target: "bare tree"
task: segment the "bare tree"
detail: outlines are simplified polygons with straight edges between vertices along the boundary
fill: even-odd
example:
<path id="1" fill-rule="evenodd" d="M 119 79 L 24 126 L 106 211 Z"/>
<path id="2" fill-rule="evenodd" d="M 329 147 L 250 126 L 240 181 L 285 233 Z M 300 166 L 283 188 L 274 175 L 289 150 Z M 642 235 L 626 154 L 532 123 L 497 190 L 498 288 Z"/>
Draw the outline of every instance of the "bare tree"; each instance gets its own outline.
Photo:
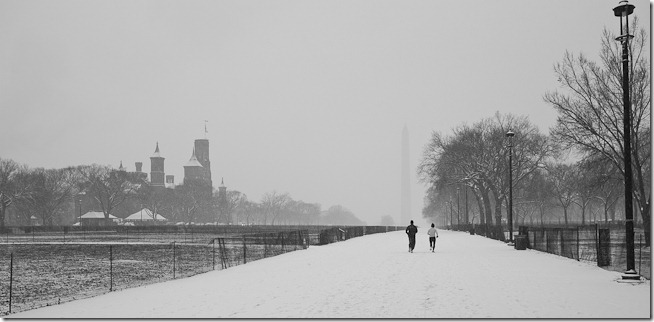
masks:
<path id="1" fill-rule="evenodd" d="M 545 216 L 548 214 L 547 211 L 552 205 L 552 199 L 554 195 L 552 183 L 547 177 L 547 173 L 544 169 L 540 169 L 534 172 L 524 181 L 519 185 L 519 189 L 523 197 L 524 201 L 529 203 L 530 207 L 535 208 L 538 213 L 540 224 L 543 225 L 545 221 Z"/>
<path id="2" fill-rule="evenodd" d="M 114 209 L 130 197 L 136 197 L 137 190 L 140 188 L 139 176 L 135 173 L 130 173 L 123 171 L 118 171 L 106 166 L 95 165 L 77 167 L 77 172 L 86 180 L 83 184 L 85 192 L 96 201 L 104 214 L 105 220 L 109 221 L 109 216 Z"/>
<path id="3" fill-rule="evenodd" d="M 66 221 L 63 217 L 65 211 L 69 208 L 70 202 L 75 194 L 77 182 L 75 181 L 73 168 L 59 169 L 48 169 L 38 168 L 29 172 L 29 177 L 32 184 L 28 195 L 21 200 L 26 204 L 42 219 L 44 224 L 50 226 L 62 223 Z"/>
<path id="4" fill-rule="evenodd" d="M 340 205 L 336 205 L 329 208 L 322 219 L 323 222 L 327 224 L 338 225 L 352 225 L 352 226 L 365 224 L 359 219 L 348 209 Z"/>
<path id="5" fill-rule="evenodd" d="M 555 150 L 549 139 L 545 136 L 523 116 L 517 117 L 510 114 L 504 115 L 497 113 L 494 117 L 481 120 L 470 126 L 462 125 L 454 129 L 450 138 L 435 132 L 425 149 L 418 170 L 421 181 L 434 185 L 438 191 L 455 189 L 459 184 L 468 186 L 477 200 L 482 224 L 489 224 L 493 222 L 493 208 L 496 229 L 491 233 L 495 238 L 502 239 L 505 235 L 501 232 L 502 214 L 502 204 L 506 202 L 509 189 L 508 174 L 509 166 L 507 133 L 510 129 L 516 133 L 513 145 L 513 184 L 517 185 L 533 172 L 542 167 L 545 160 L 554 154 Z"/>
<path id="6" fill-rule="evenodd" d="M 558 163 L 560 164 L 554 164 L 548 165 L 548 178 L 552 186 L 555 198 L 563 210 L 565 225 L 567 226 L 569 222 L 568 211 L 570 207 L 576 199 L 576 183 L 578 179 L 577 173 L 575 167 L 572 165 L 564 164 Z"/>
<path id="7" fill-rule="evenodd" d="M 238 191 L 233 191 L 231 190 L 226 192 L 226 197 L 225 204 L 220 206 L 219 207 L 221 213 L 222 221 L 228 223 L 232 223 L 232 216 L 239 208 L 243 207 L 248 200 L 246 195 Z"/>
<path id="8" fill-rule="evenodd" d="M 5 228 L 5 222 L 6 212 L 9 207 L 20 198 L 25 196 L 26 192 L 30 190 L 30 187 L 25 182 L 20 180 L 20 174 L 27 172 L 27 167 L 19 164 L 12 160 L 8 159 L 0 159 L 0 228 Z"/>
<path id="9" fill-rule="evenodd" d="M 569 148 L 575 148 L 583 153 L 585 157 L 597 158 L 601 156 L 609 162 L 613 163 L 624 178 L 624 145 L 622 88 L 621 49 L 613 34 L 605 29 L 601 41 L 600 64 L 590 61 L 582 53 L 576 57 L 567 51 L 562 61 L 553 67 L 558 81 L 567 93 L 549 92 L 544 95 L 544 100 L 552 105 L 559 115 L 555 126 L 551 131 L 553 137 Z M 638 27 L 638 19 L 634 19 L 632 30 L 637 30 L 631 43 L 630 60 L 631 125 L 632 158 L 634 196 L 639 206 L 645 230 L 646 244 L 650 245 L 651 161 L 651 127 L 650 64 L 648 60 L 648 33 L 643 29 Z"/>
<path id="10" fill-rule="evenodd" d="M 271 225 L 274 225 L 280 219 L 284 212 L 286 207 L 291 200 L 290 195 L 287 193 L 280 194 L 275 191 L 265 193 L 262 198 L 261 204 L 264 214 L 264 224 L 267 224 L 267 219 L 270 218 L 271 220 Z"/>

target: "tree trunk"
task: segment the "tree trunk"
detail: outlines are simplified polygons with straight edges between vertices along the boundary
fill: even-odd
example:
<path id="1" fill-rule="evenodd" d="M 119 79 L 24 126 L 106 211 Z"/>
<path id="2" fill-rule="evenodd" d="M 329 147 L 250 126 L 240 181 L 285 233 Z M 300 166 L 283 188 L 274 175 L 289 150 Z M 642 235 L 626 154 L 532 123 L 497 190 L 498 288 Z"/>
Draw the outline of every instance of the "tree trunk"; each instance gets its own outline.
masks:
<path id="1" fill-rule="evenodd" d="M 650 210 L 650 204 L 648 201 L 642 208 L 641 212 L 641 216 L 643 221 L 645 240 L 645 247 L 650 247 L 651 243 L 651 230 L 650 223 L 651 225 Z"/>
<path id="2" fill-rule="evenodd" d="M 6 208 L 7 208 L 4 202 L 0 202 L 0 229 L 4 229 L 5 228 L 5 224 Z"/>
<path id="3" fill-rule="evenodd" d="M 484 190 L 480 193 L 482 193 L 482 197 L 484 205 L 485 224 L 488 226 L 492 225 L 492 214 L 491 209 L 490 200 L 488 196 L 488 190 Z"/>
<path id="4" fill-rule="evenodd" d="M 616 218 L 616 211 L 618 202 L 614 202 L 609 208 L 609 211 L 612 222 L 615 222 Z"/>
<path id="5" fill-rule="evenodd" d="M 484 208 L 482 199 L 483 199 L 477 192 L 476 190 L 473 190 L 473 193 L 476 200 L 479 211 L 479 215 L 480 225 L 484 225 L 486 221 L 485 222 L 484 212 Z"/>

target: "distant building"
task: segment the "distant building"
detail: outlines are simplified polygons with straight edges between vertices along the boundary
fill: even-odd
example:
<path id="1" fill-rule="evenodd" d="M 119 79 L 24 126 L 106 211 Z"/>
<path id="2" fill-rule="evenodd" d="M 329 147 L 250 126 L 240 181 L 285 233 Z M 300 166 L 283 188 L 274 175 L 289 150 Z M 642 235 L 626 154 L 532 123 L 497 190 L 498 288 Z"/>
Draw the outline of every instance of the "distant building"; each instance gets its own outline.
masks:
<path id="1" fill-rule="evenodd" d="M 142 171 L 142 167 L 143 163 L 141 162 L 135 162 L 135 167 L 136 171 L 135 172 L 139 173 L 143 173 Z"/>
<path id="2" fill-rule="evenodd" d="M 194 150 L 197 160 L 202 166 L 202 180 L 210 186 L 212 186 L 211 171 L 211 165 L 209 155 L 209 140 L 205 138 L 206 139 L 196 139 L 194 143 Z"/>
<path id="3" fill-rule="evenodd" d="M 226 214 L 228 206 L 227 203 L 227 195 L 226 186 L 224 185 L 224 181 L 221 177 L 221 184 L 219 188 L 218 195 L 218 201 L 220 217 L 222 218 L 218 218 L 218 221 L 223 221 L 224 223 L 228 223 L 235 222 L 233 219 Z"/>
<path id="4" fill-rule="evenodd" d="M 150 158 L 151 162 L 150 185 L 154 187 L 165 187 L 165 183 L 164 178 L 165 178 L 164 167 L 164 159 L 166 158 L 161 157 L 159 149 L 158 143 L 157 141 L 156 148 L 154 154 Z"/>
<path id="5" fill-rule="evenodd" d="M 188 184 L 191 182 L 203 182 L 205 172 L 202 165 L 198 160 L 196 156 L 196 151 L 194 147 L 191 157 L 187 163 L 184 167 L 184 184 Z"/>
<path id="6" fill-rule="evenodd" d="M 166 175 L 166 188 L 174 188 L 175 183 L 174 180 L 174 175 Z"/>
<path id="7" fill-rule="evenodd" d="M 409 149 L 409 136 L 408 129 L 405 124 L 402 133 L 402 147 L 401 190 L 401 198 L 400 221 L 400 225 L 407 225 L 409 221 L 413 219 L 411 212 L 410 176 Z"/>

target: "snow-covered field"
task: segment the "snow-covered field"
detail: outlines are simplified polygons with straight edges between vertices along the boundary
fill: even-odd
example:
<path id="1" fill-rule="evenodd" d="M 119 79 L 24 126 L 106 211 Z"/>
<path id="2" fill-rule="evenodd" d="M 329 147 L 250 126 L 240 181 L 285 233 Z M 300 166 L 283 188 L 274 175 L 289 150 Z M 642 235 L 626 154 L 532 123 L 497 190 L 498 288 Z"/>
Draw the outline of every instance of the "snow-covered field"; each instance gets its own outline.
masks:
<path id="1" fill-rule="evenodd" d="M 651 318 L 651 286 L 649 281 L 639 284 L 619 283 L 620 273 L 604 270 L 591 264 L 530 250 L 517 251 L 503 243 L 461 232 L 440 231 L 435 254 L 430 252 L 425 228 L 420 227 L 415 253 L 407 253 L 407 237 L 403 231 L 370 235 L 324 246 L 319 246 L 184 279 L 146 286 L 6 316 L 6 318 Z"/>

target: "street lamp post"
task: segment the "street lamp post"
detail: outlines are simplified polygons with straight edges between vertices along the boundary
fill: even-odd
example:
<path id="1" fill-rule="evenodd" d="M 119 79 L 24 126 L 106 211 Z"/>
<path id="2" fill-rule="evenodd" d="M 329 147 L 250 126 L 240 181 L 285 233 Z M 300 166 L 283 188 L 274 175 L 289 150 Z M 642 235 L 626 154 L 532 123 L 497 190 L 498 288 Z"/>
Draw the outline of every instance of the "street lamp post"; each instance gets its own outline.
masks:
<path id="1" fill-rule="evenodd" d="M 508 137 L 509 142 L 508 146 L 509 150 L 509 195 L 508 216 L 509 238 L 509 245 L 513 245 L 513 225 L 512 210 L 513 206 L 512 201 L 512 147 L 512 140 L 515 134 L 515 133 L 510 130 L 506 133 L 506 137 Z"/>
<path id="2" fill-rule="evenodd" d="M 460 189 L 461 188 L 457 187 L 457 229 L 460 229 Z"/>
<path id="3" fill-rule="evenodd" d="M 79 215 L 79 223 L 81 227 L 82 225 L 82 220 L 81 222 L 82 212 L 82 207 L 83 197 L 85 194 L 85 192 L 83 191 L 79 193 L 78 192 L 77 198 L 78 196 L 79 207 L 78 211 Z"/>
<path id="4" fill-rule="evenodd" d="M 465 220 L 466 224 L 470 224 L 469 220 L 468 203 L 468 199 L 467 186 L 465 186 Z"/>
<path id="5" fill-rule="evenodd" d="M 624 184 L 626 244 L 627 250 L 627 268 L 625 272 L 622 276 L 622 280 L 639 280 L 640 278 L 635 269 L 634 239 L 632 178 L 631 153 L 631 123 L 630 116 L 631 112 L 630 101 L 629 76 L 629 39 L 634 38 L 629 33 L 629 25 L 628 16 L 633 13 L 635 6 L 630 4 L 626 0 L 622 0 L 617 7 L 613 8 L 614 15 L 620 18 L 620 29 L 621 35 L 615 39 L 622 43 L 622 69 L 623 73 L 622 78 L 624 114 L 623 119 L 623 131 L 624 149 L 623 153 L 624 163 Z"/>
<path id="6" fill-rule="evenodd" d="M 450 198 L 449 202 L 450 208 L 450 229 L 453 230 L 453 207 L 451 197 Z"/>

